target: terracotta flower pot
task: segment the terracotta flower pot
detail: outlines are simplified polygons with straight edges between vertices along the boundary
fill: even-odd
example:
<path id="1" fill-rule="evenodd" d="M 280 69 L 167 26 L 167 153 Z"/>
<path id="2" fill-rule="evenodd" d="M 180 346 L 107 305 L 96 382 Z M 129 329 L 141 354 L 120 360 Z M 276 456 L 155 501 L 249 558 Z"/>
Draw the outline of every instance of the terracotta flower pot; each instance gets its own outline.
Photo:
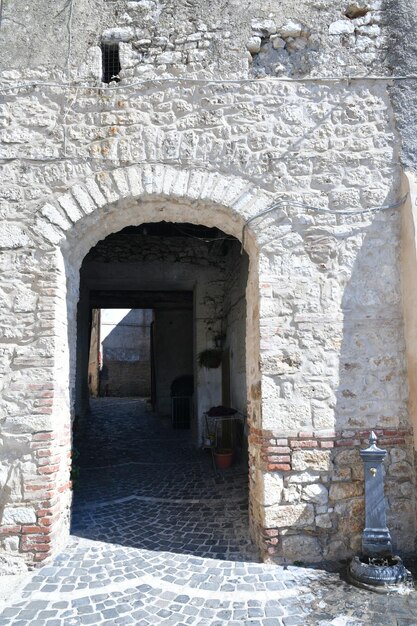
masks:
<path id="1" fill-rule="evenodd" d="M 219 449 L 214 452 L 215 464 L 218 469 L 227 469 L 232 465 L 234 452 L 233 449 L 226 448 L 224 449 Z"/>

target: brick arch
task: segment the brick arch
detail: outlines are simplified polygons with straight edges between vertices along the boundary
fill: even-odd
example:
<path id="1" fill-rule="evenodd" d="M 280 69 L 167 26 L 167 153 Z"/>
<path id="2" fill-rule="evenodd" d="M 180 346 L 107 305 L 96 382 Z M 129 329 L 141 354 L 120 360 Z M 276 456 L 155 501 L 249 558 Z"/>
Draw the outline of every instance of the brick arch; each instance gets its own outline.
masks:
<path id="1" fill-rule="evenodd" d="M 50 420 L 44 427 L 45 445 L 51 456 L 50 472 L 47 478 L 53 495 L 52 523 L 48 528 L 50 543 L 45 543 L 44 553 L 35 554 L 35 558 L 42 559 L 55 551 L 60 542 L 67 536 L 71 496 L 68 481 L 71 423 L 74 398 L 70 395 L 75 383 L 76 359 L 76 314 L 79 291 L 79 269 L 86 254 L 101 239 L 128 226 L 155 221 L 188 222 L 216 227 L 242 240 L 242 231 L 246 220 L 270 206 L 272 201 L 268 195 L 241 178 L 192 170 L 181 170 L 168 166 L 143 167 L 136 165 L 99 173 L 74 184 L 66 193 L 53 196 L 37 212 L 33 235 L 55 260 L 51 286 L 54 300 L 54 334 L 48 385 L 53 391 L 50 406 Z M 258 246 L 254 232 L 249 229 L 245 236 L 245 247 L 250 259 L 247 297 L 250 302 L 246 324 L 247 340 L 247 381 L 248 413 L 256 427 L 260 428 L 261 402 L 259 364 Z M 255 498 L 250 506 L 255 536 L 258 531 L 260 513 L 255 510 L 257 506 Z M 251 469 L 256 469 L 254 460 Z"/>

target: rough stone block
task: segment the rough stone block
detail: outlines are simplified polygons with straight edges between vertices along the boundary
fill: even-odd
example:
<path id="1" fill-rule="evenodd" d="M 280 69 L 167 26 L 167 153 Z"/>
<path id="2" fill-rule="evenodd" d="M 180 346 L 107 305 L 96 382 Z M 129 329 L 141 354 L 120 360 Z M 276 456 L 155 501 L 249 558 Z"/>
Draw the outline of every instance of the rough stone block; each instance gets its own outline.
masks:
<path id="1" fill-rule="evenodd" d="M 250 53 L 255 54 L 259 52 L 261 47 L 261 37 L 259 36 L 253 36 L 247 41 L 246 46 L 247 48 Z"/>
<path id="2" fill-rule="evenodd" d="M 286 479 L 286 484 L 303 484 L 316 483 L 321 481 L 320 475 L 315 472 L 305 471 L 299 474 L 294 474 L 290 476 Z"/>
<path id="3" fill-rule="evenodd" d="M 64 231 L 68 230 L 71 226 L 71 222 L 65 217 L 60 212 L 57 208 L 50 204 L 46 204 L 41 211 L 41 213 L 48 221 L 62 229 Z"/>
<path id="4" fill-rule="evenodd" d="M 299 535 L 287 535 L 282 538 L 282 553 L 285 558 L 290 561 L 313 562 L 317 562 L 323 559 L 321 546 L 319 540 L 314 537 Z"/>
<path id="5" fill-rule="evenodd" d="M 102 171 L 97 175 L 96 180 L 97 184 L 99 187 L 107 202 L 110 203 L 116 202 L 119 198 L 119 192 L 115 184 L 112 174 L 106 171 Z"/>
<path id="6" fill-rule="evenodd" d="M 282 498 L 283 502 L 290 504 L 295 504 L 300 503 L 301 497 L 301 489 L 299 485 L 295 484 L 291 484 L 283 490 L 282 494 Z"/>
<path id="7" fill-rule="evenodd" d="M 292 432 L 312 428 L 310 405 L 306 403 L 295 403 L 289 402 L 283 399 L 278 399 L 274 401 L 270 399 L 264 401 L 262 409 L 263 419 L 263 424 L 264 428 L 274 431 L 291 433 Z"/>
<path id="8" fill-rule="evenodd" d="M 364 498 L 358 498 L 358 499 L 335 503 L 334 511 L 338 518 L 338 531 L 341 536 L 348 536 L 354 533 L 359 533 L 363 531 L 364 527 Z"/>
<path id="9" fill-rule="evenodd" d="M 332 524 L 331 517 L 329 514 L 326 513 L 322 514 L 316 515 L 315 519 L 315 523 L 317 527 L 327 529 L 332 528 Z"/>
<path id="10" fill-rule="evenodd" d="M 323 485 L 319 484 L 311 484 L 313 485 L 308 485 L 303 488 L 302 497 L 303 500 L 316 504 L 326 504 L 328 500 L 328 492 L 327 488 Z"/>
<path id="11" fill-rule="evenodd" d="M 273 473 L 266 473 L 262 475 L 263 483 L 263 499 L 265 506 L 276 505 L 280 503 L 282 495 L 283 483 L 283 479 L 280 475 Z"/>
<path id="12" fill-rule="evenodd" d="M 106 198 L 100 189 L 95 179 L 89 176 L 85 181 L 85 185 L 86 189 L 90 195 L 97 207 L 103 207 L 107 202 Z M 86 207 L 91 205 L 91 199 L 88 201 L 88 195 L 85 194 L 85 190 L 80 186 L 75 185 L 72 189 L 73 194 L 79 203 L 83 210 L 87 212 Z M 88 202 L 88 205 L 86 203 L 86 199 Z"/>
<path id="13" fill-rule="evenodd" d="M 331 485 L 329 493 L 330 500 L 337 501 L 358 496 L 362 495 L 364 491 L 364 486 L 362 482 L 355 482 L 339 483 Z"/>
<path id="14" fill-rule="evenodd" d="M 299 450 L 295 450 L 292 455 L 292 466 L 294 471 L 303 471 L 308 469 L 318 471 L 329 471 L 332 469 L 331 456 L 331 451 L 325 450 L 307 449 L 303 449 Z"/>
<path id="15" fill-rule="evenodd" d="M 329 25 L 329 29 L 328 31 L 330 35 L 335 35 L 350 34 L 354 33 L 355 29 L 354 25 L 351 21 L 345 20 L 340 20 L 333 22 Z"/>
<path id="16" fill-rule="evenodd" d="M 3 525 L 26 524 L 32 523 L 36 522 L 36 513 L 34 508 L 30 507 L 16 507 L 6 506 L 3 511 L 2 522 Z"/>
<path id="17" fill-rule="evenodd" d="M 73 223 L 75 223 L 83 216 L 83 212 L 80 209 L 77 203 L 74 199 L 70 193 L 61 195 L 57 198 L 58 202 L 65 212 L 66 214 Z"/>
<path id="18" fill-rule="evenodd" d="M 39 218 L 36 221 L 36 228 L 37 232 L 43 236 L 46 241 L 52 244 L 57 244 L 62 241 L 63 237 L 62 231 L 58 231 L 57 227 L 56 227 L 43 219 Z"/>
<path id="19" fill-rule="evenodd" d="M 125 198 L 130 196 L 130 190 L 126 175 L 124 169 L 117 169 L 113 171 L 113 177 L 116 183 L 121 198 Z"/>
<path id="20" fill-rule="evenodd" d="M 15 249 L 24 247 L 28 245 L 30 241 L 29 237 L 26 233 L 24 227 L 20 225 L 9 223 L 3 221 L 2 226 L 0 232 L 0 249 Z"/>
<path id="21" fill-rule="evenodd" d="M 141 169 L 137 166 L 131 166 L 126 169 L 126 173 L 128 182 L 130 186 L 131 195 L 134 197 L 138 197 L 142 195 L 143 191 L 142 178 L 142 173 Z"/>
<path id="22" fill-rule="evenodd" d="M 281 528 L 286 527 L 302 527 L 314 525 L 314 507 L 310 504 L 295 504 L 293 505 L 280 505 L 266 508 L 265 513 L 265 527 L 272 527 Z"/>

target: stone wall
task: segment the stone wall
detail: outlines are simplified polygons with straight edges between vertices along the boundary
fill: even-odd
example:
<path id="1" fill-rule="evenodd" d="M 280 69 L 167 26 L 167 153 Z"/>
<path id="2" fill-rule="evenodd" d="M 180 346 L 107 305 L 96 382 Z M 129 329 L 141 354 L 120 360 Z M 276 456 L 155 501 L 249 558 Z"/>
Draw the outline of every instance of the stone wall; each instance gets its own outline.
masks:
<path id="1" fill-rule="evenodd" d="M 413 550 L 415 533 L 415 495 L 400 278 L 401 214 L 401 177 L 400 146 L 388 84 L 390 33 L 394 9 L 377 3 L 289 2 L 279 4 L 259 0 L 243 11 L 239 2 L 170 1 L 162 3 L 87 0 L 25 3 L 19 0 L 4 7 L 1 36 L 4 40 L 0 88 L 3 98 L 0 137 L 3 174 L 0 239 L 1 255 L 0 365 L 2 374 L 0 408 L 2 433 L 1 510 L 3 562 L 10 568 L 43 560 L 65 540 L 70 499 L 68 474 L 69 434 L 75 393 L 76 311 L 81 260 L 100 239 L 127 226 L 165 220 L 215 226 L 241 240 L 249 257 L 246 329 L 246 390 L 250 430 L 250 521 L 255 541 L 273 557 L 307 561 L 348 556 L 356 550 L 359 524 L 346 525 L 346 512 L 360 520 L 361 479 L 352 473 L 352 461 L 371 428 L 381 432 L 390 451 L 386 464 L 389 518 L 395 544 L 405 551 Z M 101 41 L 119 41 L 122 64 L 120 83 L 101 84 Z M 18 11 L 25 36 L 17 37 L 14 18 Z"/>
<path id="2" fill-rule="evenodd" d="M 250 444 L 259 456 L 264 488 L 267 494 L 263 533 L 265 553 L 288 561 L 303 560 L 300 555 L 307 554 L 309 560 L 337 560 L 339 555 L 349 549 L 356 554 L 361 550 L 362 531 L 364 527 L 364 488 L 363 465 L 359 455 L 359 448 L 368 447 L 369 431 L 356 431 L 348 430 L 334 431 L 300 432 L 291 437 L 278 437 L 264 431 L 252 430 Z M 385 480 L 389 510 L 388 525 L 395 537 L 397 549 L 406 551 L 410 548 L 406 537 L 412 535 L 414 527 L 414 511 L 410 504 L 413 488 L 410 478 L 413 474 L 413 458 L 412 435 L 410 429 L 378 429 L 378 445 L 390 451 Z"/>
<path id="3" fill-rule="evenodd" d="M 101 325 L 100 338 L 102 361 L 102 365 L 100 377 L 100 395 L 113 396 L 127 396 L 150 397 L 151 388 L 150 325 L 152 321 L 152 311 L 140 309 L 102 309 L 101 314 Z"/>

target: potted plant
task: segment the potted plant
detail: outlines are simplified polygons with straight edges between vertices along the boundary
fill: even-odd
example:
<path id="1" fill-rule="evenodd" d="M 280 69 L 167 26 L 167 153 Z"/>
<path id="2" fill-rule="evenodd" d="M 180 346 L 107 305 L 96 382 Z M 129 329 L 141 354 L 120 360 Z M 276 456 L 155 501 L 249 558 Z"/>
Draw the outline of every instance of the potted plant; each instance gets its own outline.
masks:
<path id="1" fill-rule="evenodd" d="M 198 363 L 200 367 L 204 367 L 210 369 L 214 369 L 219 367 L 222 361 L 222 357 L 223 353 L 221 349 L 217 348 L 212 349 L 208 349 L 201 351 L 198 355 Z"/>
<path id="2" fill-rule="evenodd" d="M 208 419 L 211 420 L 212 428 L 207 430 L 212 432 L 214 436 L 215 446 L 212 450 L 216 466 L 220 469 L 225 469 L 233 463 L 234 457 L 236 437 L 236 418 L 237 410 L 233 408 L 220 405 L 211 407 L 206 414 Z"/>
<path id="3" fill-rule="evenodd" d="M 216 467 L 219 469 L 226 469 L 232 466 L 234 456 L 234 452 L 233 448 L 217 448 L 214 452 L 214 456 Z"/>
<path id="4" fill-rule="evenodd" d="M 225 419 L 224 421 L 220 421 L 218 425 L 220 432 L 217 439 L 217 446 L 214 452 L 215 463 L 218 469 L 224 469 L 228 468 L 232 465 L 234 458 L 234 448 L 233 425 L 233 421 L 230 419 Z"/>

